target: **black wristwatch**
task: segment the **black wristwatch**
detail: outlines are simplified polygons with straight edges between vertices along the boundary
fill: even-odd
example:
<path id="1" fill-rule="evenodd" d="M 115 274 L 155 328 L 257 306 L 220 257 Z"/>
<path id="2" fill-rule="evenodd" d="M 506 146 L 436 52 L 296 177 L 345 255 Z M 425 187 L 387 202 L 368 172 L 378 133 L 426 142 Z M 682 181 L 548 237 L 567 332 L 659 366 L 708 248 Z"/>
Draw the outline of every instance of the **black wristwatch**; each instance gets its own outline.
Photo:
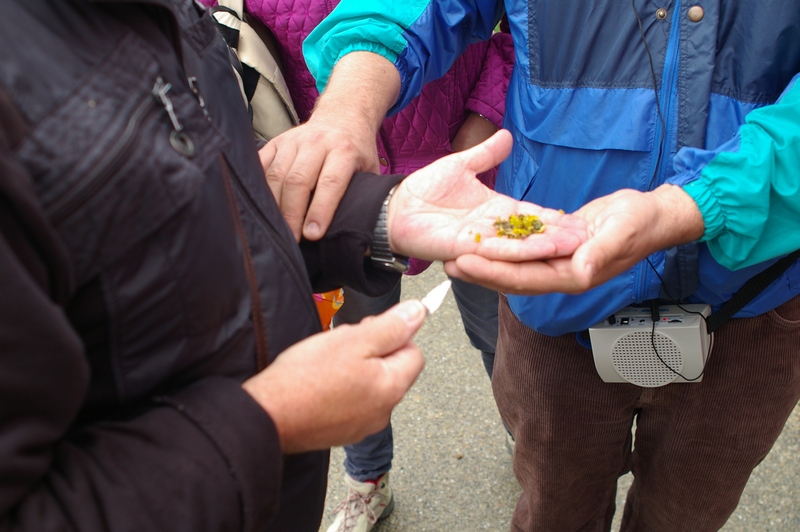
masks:
<path id="1" fill-rule="evenodd" d="M 408 257 L 393 254 L 390 248 L 388 237 L 387 219 L 388 205 L 390 200 L 398 185 L 395 185 L 389 192 L 382 204 L 379 215 L 373 234 L 373 240 L 371 248 L 371 260 L 377 265 L 385 269 L 402 273 L 408 270 Z"/>

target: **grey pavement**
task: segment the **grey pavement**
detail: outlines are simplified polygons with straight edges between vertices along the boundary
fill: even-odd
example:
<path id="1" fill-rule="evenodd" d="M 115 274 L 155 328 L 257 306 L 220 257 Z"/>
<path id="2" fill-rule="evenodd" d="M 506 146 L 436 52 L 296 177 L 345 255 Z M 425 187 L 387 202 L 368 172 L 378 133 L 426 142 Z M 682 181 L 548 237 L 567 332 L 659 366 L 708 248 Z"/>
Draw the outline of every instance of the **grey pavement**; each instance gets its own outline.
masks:
<path id="1" fill-rule="evenodd" d="M 492 395 L 490 383 L 482 364 L 479 352 L 471 347 L 462 327 L 457 308 L 451 292 L 438 312 L 431 315 L 415 339 L 426 357 L 426 366 L 418 380 L 392 414 L 395 446 L 391 482 L 395 495 L 395 512 L 375 526 L 374 532 L 427 531 L 506 531 L 520 490 L 512 471 L 511 459 L 505 447 L 504 432 Z M 722 530 L 729 532 L 800 532 L 800 409 L 795 409 L 773 450 L 754 472 L 736 510 Z M 322 530 L 326 530 L 332 519 L 331 511 L 345 494 L 342 482 L 344 451 L 337 447 L 332 451 L 326 510 Z M 434 264 L 423 275 L 403 278 L 403 298 L 420 298 L 431 288 L 446 278 L 440 264 Z M 629 475 L 620 480 L 616 507 L 621 508 L 631 479 Z M 619 514 L 612 529 L 618 530 Z"/>

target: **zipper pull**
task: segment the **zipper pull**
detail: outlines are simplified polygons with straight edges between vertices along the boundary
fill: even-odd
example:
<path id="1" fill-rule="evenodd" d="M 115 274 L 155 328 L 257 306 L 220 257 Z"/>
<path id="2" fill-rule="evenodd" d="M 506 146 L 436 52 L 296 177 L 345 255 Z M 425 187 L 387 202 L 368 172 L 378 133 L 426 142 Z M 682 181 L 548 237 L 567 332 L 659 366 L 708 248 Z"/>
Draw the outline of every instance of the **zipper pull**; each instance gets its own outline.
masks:
<path id="1" fill-rule="evenodd" d="M 152 95 L 159 101 L 166 111 L 173 126 L 173 130 L 170 134 L 170 143 L 174 150 L 181 155 L 187 158 L 192 158 L 196 153 L 196 149 L 194 143 L 191 139 L 183 130 L 183 126 L 178 119 L 173 105 L 167 93 L 171 88 L 171 83 L 165 83 L 161 77 L 158 77 L 152 90 Z"/>
<path id="2" fill-rule="evenodd" d="M 160 102 L 167 112 L 172 123 L 173 127 L 176 132 L 179 132 L 183 130 L 183 126 L 179 121 L 174 111 L 173 105 L 170 99 L 167 95 L 168 92 L 171 88 L 171 84 L 165 83 L 161 77 L 158 77 L 153 88 L 152 93 L 155 98 L 160 101 Z"/>
<path id="3" fill-rule="evenodd" d="M 206 107 L 205 101 L 200 92 L 197 83 L 197 78 L 194 76 L 187 77 L 190 88 L 192 92 L 195 96 L 198 101 L 198 103 L 206 118 L 210 121 L 211 119 L 210 115 Z"/>

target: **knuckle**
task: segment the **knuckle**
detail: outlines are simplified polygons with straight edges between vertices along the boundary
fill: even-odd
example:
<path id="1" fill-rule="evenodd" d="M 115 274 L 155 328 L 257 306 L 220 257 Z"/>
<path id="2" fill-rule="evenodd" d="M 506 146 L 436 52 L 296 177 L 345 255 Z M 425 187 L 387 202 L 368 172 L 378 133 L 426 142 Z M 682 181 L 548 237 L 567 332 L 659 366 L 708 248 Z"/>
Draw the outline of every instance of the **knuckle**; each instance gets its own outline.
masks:
<path id="1" fill-rule="evenodd" d="M 276 153 L 275 146 L 268 144 L 258 152 L 259 157 L 262 167 L 266 168 L 270 166 L 275 157 Z"/>
<path id="2" fill-rule="evenodd" d="M 291 171 L 286 173 L 284 179 L 284 187 L 291 189 L 305 189 L 309 188 L 309 180 L 306 176 L 301 173 L 295 171 Z"/>
<path id="3" fill-rule="evenodd" d="M 273 163 L 267 168 L 265 172 L 265 176 L 268 182 L 273 183 L 278 183 L 283 181 L 286 173 L 285 169 L 281 166 L 277 164 Z"/>
<path id="4" fill-rule="evenodd" d="M 288 209 L 281 209 L 281 212 L 285 220 L 290 227 L 295 227 L 300 223 L 301 223 L 303 219 L 303 215 L 298 215 L 294 210 Z"/>
<path id="5" fill-rule="evenodd" d="M 327 172 L 325 174 L 321 174 L 317 186 L 321 188 L 338 190 L 344 187 L 349 183 L 350 177 L 341 174 L 341 173 Z"/>

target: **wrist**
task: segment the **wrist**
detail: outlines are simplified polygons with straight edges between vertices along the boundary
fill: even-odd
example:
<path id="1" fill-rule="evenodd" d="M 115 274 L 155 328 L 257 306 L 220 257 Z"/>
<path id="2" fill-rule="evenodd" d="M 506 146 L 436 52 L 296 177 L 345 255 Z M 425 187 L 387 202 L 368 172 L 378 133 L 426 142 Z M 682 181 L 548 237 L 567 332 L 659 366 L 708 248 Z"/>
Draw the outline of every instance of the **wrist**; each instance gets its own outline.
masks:
<path id="1" fill-rule="evenodd" d="M 258 405 L 270 418 L 278 434 L 279 443 L 284 454 L 286 453 L 286 437 L 285 435 L 286 429 L 280 416 L 281 409 L 280 405 L 274 404 L 273 398 L 265 389 L 261 381 L 264 380 L 264 376 L 259 374 L 243 382 L 241 386 L 244 391 L 247 392 Z"/>
<path id="2" fill-rule="evenodd" d="M 654 199 L 657 207 L 656 222 L 660 228 L 660 233 L 664 235 L 666 240 L 664 248 L 695 241 L 703 236 L 705 227 L 702 215 L 694 199 L 679 186 L 665 184 L 660 186 L 650 193 Z"/>
<path id="3" fill-rule="evenodd" d="M 277 433 L 281 450 L 284 455 L 293 454 L 307 450 L 303 445 L 297 444 L 305 439 L 300 436 L 301 432 L 297 423 L 301 420 L 303 408 L 297 404 L 297 396 L 283 386 L 283 381 L 275 378 L 269 368 L 243 382 L 242 387 L 265 412 L 271 419 Z"/>
<path id="4" fill-rule="evenodd" d="M 451 144 L 454 152 L 463 151 L 479 144 L 492 136 L 497 130 L 494 124 L 484 116 L 471 111 L 467 115 L 465 121 L 459 129 Z"/>
<path id="5" fill-rule="evenodd" d="M 362 51 L 355 51 L 344 56 L 336 63 L 329 82 L 317 103 L 315 114 L 318 110 L 325 112 L 330 111 L 331 115 L 337 117 L 338 123 L 347 123 L 350 119 L 360 122 L 365 122 L 377 133 L 388 111 L 395 102 L 399 94 L 400 84 L 400 77 L 396 67 L 387 59 L 377 53 Z M 356 86 L 359 90 L 353 91 Z"/>

